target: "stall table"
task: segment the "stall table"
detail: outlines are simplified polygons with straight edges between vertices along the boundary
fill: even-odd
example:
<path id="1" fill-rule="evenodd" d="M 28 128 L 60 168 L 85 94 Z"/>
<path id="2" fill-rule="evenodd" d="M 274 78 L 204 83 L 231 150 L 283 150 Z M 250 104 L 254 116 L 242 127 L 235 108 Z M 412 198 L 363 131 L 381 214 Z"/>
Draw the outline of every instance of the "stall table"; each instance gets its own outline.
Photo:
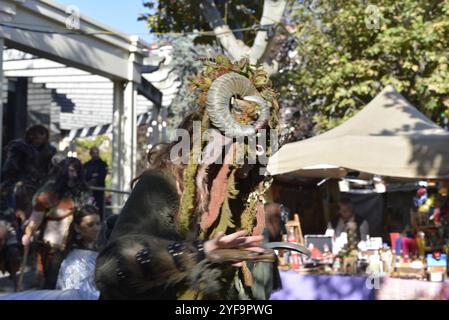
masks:
<path id="1" fill-rule="evenodd" d="M 449 281 L 443 282 L 433 282 L 385 277 L 381 279 L 377 290 L 375 283 L 367 276 L 316 274 L 300 274 L 294 271 L 280 271 L 283 288 L 280 290 L 272 293 L 270 300 L 404 300 L 427 299 L 431 300 L 440 299 L 449 299 Z"/>

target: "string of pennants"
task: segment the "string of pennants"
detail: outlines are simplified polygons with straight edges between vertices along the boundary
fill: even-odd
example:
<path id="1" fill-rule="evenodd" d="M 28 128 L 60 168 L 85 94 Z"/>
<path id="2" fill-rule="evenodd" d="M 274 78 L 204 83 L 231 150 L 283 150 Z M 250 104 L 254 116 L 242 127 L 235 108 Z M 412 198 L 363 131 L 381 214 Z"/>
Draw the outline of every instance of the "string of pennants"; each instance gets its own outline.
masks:
<path id="1" fill-rule="evenodd" d="M 70 130 L 69 139 L 72 140 L 78 138 L 83 138 L 92 137 L 103 134 L 108 134 L 112 133 L 113 126 L 110 122 L 109 124 L 104 124 L 86 128 L 82 128 Z M 146 124 L 150 124 L 153 119 L 152 112 L 147 112 L 142 114 L 138 115 L 137 120 L 137 126 L 145 125 Z"/>

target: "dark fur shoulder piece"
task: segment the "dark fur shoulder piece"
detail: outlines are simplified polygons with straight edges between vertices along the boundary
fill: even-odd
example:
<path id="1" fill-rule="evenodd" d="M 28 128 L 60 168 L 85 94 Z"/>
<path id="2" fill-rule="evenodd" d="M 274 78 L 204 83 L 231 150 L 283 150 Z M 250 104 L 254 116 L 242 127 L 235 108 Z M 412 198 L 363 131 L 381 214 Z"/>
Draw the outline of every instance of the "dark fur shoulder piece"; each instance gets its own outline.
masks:
<path id="1" fill-rule="evenodd" d="M 197 259 L 203 259 L 194 243 L 186 241 L 182 242 L 182 254 L 176 251 L 180 248 L 175 246 L 182 240 L 176 229 L 175 217 L 179 206 L 179 198 L 174 178 L 160 171 L 151 170 L 144 173 L 135 186 L 116 222 L 107 246 L 102 250 L 97 259 L 95 277 L 97 286 L 103 299 L 176 299 L 181 288 L 187 286 L 195 286 L 195 279 L 191 278 L 192 274 L 204 273 L 206 266 Z M 213 271 L 211 274 L 220 274 Z M 199 281 L 205 280 L 200 277 Z"/>
<path id="2" fill-rule="evenodd" d="M 187 287 L 197 288 L 204 287 L 207 293 L 217 292 L 221 287 L 219 281 L 221 274 L 220 270 L 215 268 L 205 259 L 198 261 L 199 257 L 198 252 L 193 244 L 189 242 L 183 242 L 183 252 L 176 260 L 168 249 L 174 242 L 165 239 L 144 235 L 133 235 L 122 237 L 108 244 L 97 258 L 95 276 L 96 284 L 101 293 L 102 299 L 176 299 L 180 289 Z"/>
<path id="3" fill-rule="evenodd" d="M 160 171 L 152 170 L 147 170 L 141 177 L 135 186 L 124 207 L 122 210 L 111 235 L 110 241 L 113 241 L 121 237 L 131 235 L 150 235 L 172 240 L 180 240 L 176 228 L 175 219 L 176 213 L 179 207 L 179 199 L 174 178 Z"/>
<path id="4" fill-rule="evenodd" d="M 225 286 L 222 282 L 222 270 L 206 259 L 205 259 L 200 262 L 194 267 L 189 275 L 189 286 L 196 290 L 203 292 L 206 295 L 213 295 L 218 293 Z"/>

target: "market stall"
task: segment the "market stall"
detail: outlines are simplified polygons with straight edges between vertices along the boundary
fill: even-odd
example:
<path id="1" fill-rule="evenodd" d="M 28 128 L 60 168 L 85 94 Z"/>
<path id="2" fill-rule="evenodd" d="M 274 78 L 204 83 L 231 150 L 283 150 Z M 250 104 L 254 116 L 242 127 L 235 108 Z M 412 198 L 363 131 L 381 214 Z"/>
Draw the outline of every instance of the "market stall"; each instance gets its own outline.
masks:
<path id="1" fill-rule="evenodd" d="M 405 222 L 399 231 L 385 228 L 386 233 L 361 237 L 354 225 L 360 225 L 362 219 L 348 223 L 344 222 L 344 237 L 327 234 L 305 235 L 304 239 L 285 238 L 285 241 L 296 241 L 308 247 L 312 254 L 310 259 L 300 259 L 280 253 L 280 270 L 285 284 L 284 289 L 274 294 L 271 298 L 306 299 L 428 299 L 447 298 L 447 258 L 449 251 L 449 204 L 447 191 L 449 176 L 449 133 L 438 126 L 422 114 L 389 85 L 355 116 L 338 127 L 313 138 L 285 145 L 269 159 L 268 170 L 272 175 L 287 175 L 303 178 L 323 178 L 324 182 L 341 178 L 339 197 L 350 189 L 348 185 L 352 178 L 365 181 L 366 188 L 372 187 L 372 193 L 385 193 L 389 182 L 416 182 L 416 188 L 409 193 L 402 205 L 407 210 L 401 211 Z M 364 197 L 372 200 L 378 215 L 382 215 L 384 223 L 390 223 L 393 207 L 386 201 L 376 201 L 375 197 Z M 375 278 L 377 282 L 372 286 L 367 281 Z M 403 292 L 394 289 L 402 286 L 408 290 Z M 418 186 L 420 180 L 425 180 L 425 187 Z M 330 219 L 330 213 L 325 218 Z"/>
<path id="2" fill-rule="evenodd" d="M 300 176 L 327 177 L 343 177 L 352 171 L 387 177 L 393 177 L 411 179 L 434 179 L 449 178 L 449 133 L 434 123 L 421 113 L 391 86 L 386 86 L 367 106 L 346 122 L 335 128 L 312 138 L 283 145 L 269 160 L 267 170 L 273 175 L 288 173 Z"/>

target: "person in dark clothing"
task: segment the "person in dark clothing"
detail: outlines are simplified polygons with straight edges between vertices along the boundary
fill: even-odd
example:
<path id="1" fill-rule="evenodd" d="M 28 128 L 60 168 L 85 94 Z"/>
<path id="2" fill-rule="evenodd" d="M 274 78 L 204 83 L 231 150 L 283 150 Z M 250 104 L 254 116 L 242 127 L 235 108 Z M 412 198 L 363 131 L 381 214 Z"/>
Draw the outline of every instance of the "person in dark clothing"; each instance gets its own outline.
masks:
<path id="1" fill-rule="evenodd" d="M 3 273 L 8 272 L 9 278 L 13 281 L 15 290 L 17 290 L 18 280 L 16 275 L 19 270 L 21 261 L 21 254 L 16 235 L 16 232 L 12 225 L 6 221 L 0 218 L 0 271 Z"/>
<path id="2" fill-rule="evenodd" d="M 285 224 L 288 222 L 290 213 L 288 208 L 281 204 L 277 203 L 266 203 L 265 206 L 266 220 L 266 224 L 269 234 L 269 241 L 282 241 L 282 236 L 288 233 Z"/>
<path id="3" fill-rule="evenodd" d="M 7 206 L 13 210 L 16 220 L 12 221 L 20 238 L 21 224 L 30 216 L 32 209 L 32 196 L 37 190 L 46 180 L 51 169 L 52 165 L 51 159 L 56 153 L 56 148 L 49 143 L 49 132 L 47 128 L 42 125 L 32 125 L 26 132 L 24 139 L 19 139 L 11 141 L 6 148 L 7 155 L 2 170 L 2 182 L 1 186 L 2 194 L 2 201 L 5 201 Z"/>
<path id="4" fill-rule="evenodd" d="M 105 179 L 108 171 L 108 167 L 105 161 L 100 158 L 99 151 L 98 147 L 95 146 L 90 149 L 91 160 L 90 160 L 84 164 L 85 177 L 87 184 L 91 187 L 96 187 L 105 188 Z M 96 205 L 99 210 L 100 216 L 102 220 L 104 216 L 104 191 L 93 190 L 93 196 L 95 200 Z"/>
<path id="5" fill-rule="evenodd" d="M 42 183 L 45 179 L 51 167 L 51 159 L 56 153 L 56 148 L 49 143 L 49 133 L 47 128 L 42 125 L 34 125 L 26 131 L 25 138 L 11 141 L 6 148 L 7 150 L 7 156 L 2 169 L 2 177 L 4 181 L 10 180 L 17 181 L 29 180 L 38 183 Z"/>

